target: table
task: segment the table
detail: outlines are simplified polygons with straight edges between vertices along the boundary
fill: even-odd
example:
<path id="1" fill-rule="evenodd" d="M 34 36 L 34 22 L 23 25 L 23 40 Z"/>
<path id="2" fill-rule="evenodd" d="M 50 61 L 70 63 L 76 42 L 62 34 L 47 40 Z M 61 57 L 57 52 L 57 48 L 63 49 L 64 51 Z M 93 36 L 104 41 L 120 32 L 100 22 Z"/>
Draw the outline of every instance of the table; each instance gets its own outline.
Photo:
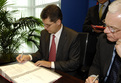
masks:
<path id="1" fill-rule="evenodd" d="M 84 83 L 84 81 L 70 75 L 60 71 L 56 70 L 55 72 L 60 74 L 61 76 L 62 74 L 62 77 L 53 83 Z M 10 82 L 6 79 L 0 75 L 0 83 L 13 83 L 11 82 Z"/>
<path id="2" fill-rule="evenodd" d="M 61 76 L 62 74 L 62 77 L 53 83 L 86 83 L 82 80 L 77 78 L 63 72 L 56 70 L 55 71 L 55 72 L 60 74 Z"/>
<path id="3" fill-rule="evenodd" d="M 50 69 L 50 70 L 55 72 L 61 75 L 62 75 L 62 77 L 54 82 L 55 83 L 84 83 L 84 81 L 75 77 L 72 76 L 68 74 L 58 70 L 54 70 L 49 68 L 46 69 Z M 0 75 L 0 83 L 13 83 L 11 82 L 10 82 L 6 79 Z M 8 63 L 10 64 L 14 64 L 14 62 L 12 63 Z M 16 62 L 15 61 L 15 63 L 16 63 Z"/>

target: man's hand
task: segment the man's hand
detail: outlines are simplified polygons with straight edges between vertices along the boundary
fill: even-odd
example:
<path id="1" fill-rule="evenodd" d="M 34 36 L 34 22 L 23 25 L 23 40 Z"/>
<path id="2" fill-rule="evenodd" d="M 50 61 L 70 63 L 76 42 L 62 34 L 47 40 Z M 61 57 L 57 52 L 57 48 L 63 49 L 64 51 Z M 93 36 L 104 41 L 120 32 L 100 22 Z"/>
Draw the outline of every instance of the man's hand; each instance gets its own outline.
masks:
<path id="1" fill-rule="evenodd" d="M 85 83 L 94 83 L 98 83 L 98 80 L 97 80 L 94 82 L 92 81 L 96 78 L 92 76 L 90 76 L 86 79 Z"/>
<path id="2" fill-rule="evenodd" d="M 100 30 L 95 28 L 94 31 L 94 32 L 99 33 L 103 32 L 103 30 Z"/>
<path id="3" fill-rule="evenodd" d="M 23 55 L 22 58 L 20 53 L 16 58 L 16 60 L 20 63 L 24 63 L 25 61 L 29 61 L 30 60 L 30 56 L 28 55 Z"/>
<path id="4" fill-rule="evenodd" d="M 104 29 L 103 26 L 91 25 L 93 29 L 94 32 L 99 33 L 103 32 Z"/>
<path id="5" fill-rule="evenodd" d="M 42 60 L 40 60 L 36 62 L 35 65 L 38 66 L 42 66 L 50 68 L 51 66 L 51 62 Z"/>
<path id="6" fill-rule="evenodd" d="M 120 59 L 121 57 L 121 39 L 119 39 L 116 43 L 115 47 L 118 55 L 119 55 Z"/>

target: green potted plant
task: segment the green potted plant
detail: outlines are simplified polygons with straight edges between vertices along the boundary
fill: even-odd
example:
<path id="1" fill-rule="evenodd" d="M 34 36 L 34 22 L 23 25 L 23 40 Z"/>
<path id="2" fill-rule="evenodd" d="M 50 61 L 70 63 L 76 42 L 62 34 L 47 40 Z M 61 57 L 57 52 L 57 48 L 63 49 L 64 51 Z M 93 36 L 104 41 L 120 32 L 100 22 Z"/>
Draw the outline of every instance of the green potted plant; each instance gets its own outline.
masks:
<path id="1" fill-rule="evenodd" d="M 4 10 L 4 8 L 6 4 L 7 0 L 1 0 L 0 3 L 0 63 L 4 63 L 14 61 L 15 59 L 14 55 L 17 51 L 17 50 L 22 43 L 25 43 L 23 42 L 24 40 L 27 44 L 31 45 L 33 43 L 38 47 L 40 35 L 41 30 L 37 28 L 37 26 L 42 27 L 43 27 L 43 24 L 41 20 L 37 18 L 30 16 L 32 17 L 27 17 L 21 18 L 17 20 L 10 15 L 16 11 L 8 11 Z"/>

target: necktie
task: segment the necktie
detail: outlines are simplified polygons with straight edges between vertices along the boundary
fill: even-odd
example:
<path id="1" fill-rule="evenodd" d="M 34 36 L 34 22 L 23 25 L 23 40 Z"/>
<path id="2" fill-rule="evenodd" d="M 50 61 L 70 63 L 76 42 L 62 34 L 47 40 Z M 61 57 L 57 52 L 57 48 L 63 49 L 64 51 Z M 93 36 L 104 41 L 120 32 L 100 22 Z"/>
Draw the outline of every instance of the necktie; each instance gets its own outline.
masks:
<path id="1" fill-rule="evenodd" d="M 56 46 L 54 38 L 55 38 L 55 35 L 53 35 L 51 46 L 49 56 L 49 61 L 55 61 L 56 59 Z"/>
<path id="2" fill-rule="evenodd" d="M 119 68 L 121 64 L 121 60 L 119 56 L 118 57 L 117 53 L 114 59 L 114 61 L 111 68 L 108 78 L 106 82 L 107 83 L 116 83 L 116 81 L 118 73 Z"/>
<path id="3" fill-rule="evenodd" d="M 101 20 L 102 15 L 102 11 L 104 6 L 102 3 L 99 13 L 99 17 Z"/>

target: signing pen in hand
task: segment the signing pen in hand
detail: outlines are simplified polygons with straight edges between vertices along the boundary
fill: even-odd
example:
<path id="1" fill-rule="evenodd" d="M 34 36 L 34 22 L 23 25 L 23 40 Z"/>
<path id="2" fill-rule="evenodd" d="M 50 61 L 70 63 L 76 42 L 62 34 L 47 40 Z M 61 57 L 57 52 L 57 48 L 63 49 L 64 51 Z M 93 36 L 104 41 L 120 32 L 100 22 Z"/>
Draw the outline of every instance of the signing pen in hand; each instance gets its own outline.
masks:
<path id="1" fill-rule="evenodd" d="M 99 75 L 97 75 L 93 81 L 93 83 L 98 79 Z"/>
<path id="2" fill-rule="evenodd" d="M 23 57 L 23 53 L 24 53 L 22 50 L 21 59 Z"/>

